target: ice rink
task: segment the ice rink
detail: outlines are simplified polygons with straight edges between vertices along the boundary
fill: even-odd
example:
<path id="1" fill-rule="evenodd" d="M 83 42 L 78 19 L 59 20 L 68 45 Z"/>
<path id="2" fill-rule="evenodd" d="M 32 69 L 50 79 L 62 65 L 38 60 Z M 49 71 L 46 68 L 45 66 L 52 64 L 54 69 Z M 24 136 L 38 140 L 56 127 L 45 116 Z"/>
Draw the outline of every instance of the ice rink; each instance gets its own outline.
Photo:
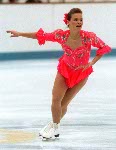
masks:
<path id="1" fill-rule="evenodd" d="M 116 62 L 115 58 L 110 59 L 105 59 L 103 58 L 93 66 L 94 72 L 90 76 L 88 81 L 84 88 L 78 93 L 69 106 L 67 114 L 61 122 L 61 133 L 60 138 L 55 140 L 43 141 L 38 137 L 38 133 L 41 128 L 51 120 L 51 96 L 52 88 L 54 80 L 56 73 L 57 60 L 37 60 L 15 61 L 1 61 L 0 64 L 0 150 L 116 150 Z"/>

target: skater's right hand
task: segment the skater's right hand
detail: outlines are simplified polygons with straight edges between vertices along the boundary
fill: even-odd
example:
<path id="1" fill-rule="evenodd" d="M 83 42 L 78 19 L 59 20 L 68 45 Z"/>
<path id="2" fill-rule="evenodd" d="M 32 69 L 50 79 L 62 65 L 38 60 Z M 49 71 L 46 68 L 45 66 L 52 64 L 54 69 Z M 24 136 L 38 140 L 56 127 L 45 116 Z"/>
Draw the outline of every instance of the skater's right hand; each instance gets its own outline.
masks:
<path id="1" fill-rule="evenodd" d="M 12 30 L 7 31 L 6 32 L 11 34 L 10 38 L 11 37 L 19 37 L 20 35 L 20 33 L 16 31 Z"/>

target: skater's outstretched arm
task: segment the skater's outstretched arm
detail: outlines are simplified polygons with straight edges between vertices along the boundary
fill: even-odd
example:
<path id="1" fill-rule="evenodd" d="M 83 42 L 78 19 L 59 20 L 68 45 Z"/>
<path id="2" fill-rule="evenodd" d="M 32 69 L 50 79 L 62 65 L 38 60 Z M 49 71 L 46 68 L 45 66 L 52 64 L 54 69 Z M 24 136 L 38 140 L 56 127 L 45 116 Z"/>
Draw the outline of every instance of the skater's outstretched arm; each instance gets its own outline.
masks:
<path id="1" fill-rule="evenodd" d="M 19 37 L 20 36 L 28 38 L 37 39 L 36 34 L 36 32 L 28 33 L 22 32 L 18 32 L 14 30 L 9 30 L 5 32 L 12 34 L 11 35 L 10 37 Z"/>

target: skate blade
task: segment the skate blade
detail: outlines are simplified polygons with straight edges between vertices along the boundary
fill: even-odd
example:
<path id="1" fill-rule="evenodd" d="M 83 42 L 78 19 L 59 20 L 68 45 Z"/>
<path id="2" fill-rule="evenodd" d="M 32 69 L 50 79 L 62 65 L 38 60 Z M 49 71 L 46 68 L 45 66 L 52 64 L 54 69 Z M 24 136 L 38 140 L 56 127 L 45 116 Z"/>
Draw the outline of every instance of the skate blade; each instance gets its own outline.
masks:
<path id="1" fill-rule="evenodd" d="M 39 137 L 41 137 L 42 136 L 39 132 Z"/>
<path id="2" fill-rule="evenodd" d="M 55 135 L 56 138 L 60 137 L 59 136 L 59 134 Z"/>
<path id="3" fill-rule="evenodd" d="M 47 138 L 45 137 L 41 137 L 42 139 L 42 141 L 46 141 L 55 140 L 56 139 L 55 135 L 54 137 Z"/>
<path id="4" fill-rule="evenodd" d="M 57 137 L 55 138 L 58 138 L 60 134 L 58 134 L 53 136 Z M 39 137 L 43 137 L 42 136 L 39 132 Z"/>

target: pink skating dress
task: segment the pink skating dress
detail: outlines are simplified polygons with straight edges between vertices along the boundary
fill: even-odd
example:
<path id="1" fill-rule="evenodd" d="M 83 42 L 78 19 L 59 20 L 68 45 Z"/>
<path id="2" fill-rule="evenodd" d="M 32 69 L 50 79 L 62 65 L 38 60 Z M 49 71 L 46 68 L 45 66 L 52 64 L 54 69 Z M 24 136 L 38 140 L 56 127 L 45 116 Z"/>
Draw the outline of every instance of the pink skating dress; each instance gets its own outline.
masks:
<path id="1" fill-rule="evenodd" d="M 82 41 L 82 46 L 78 47 L 75 50 L 71 49 L 71 47 L 66 44 L 66 42 L 70 34 L 70 30 L 63 31 L 62 29 L 58 29 L 51 33 L 48 33 L 44 32 L 42 28 L 40 28 L 36 35 L 39 45 L 45 44 L 46 41 L 58 42 L 61 45 L 64 52 L 64 53 L 60 59 L 57 67 L 58 72 L 65 78 L 66 85 L 70 88 L 77 84 L 82 80 L 89 76 L 93 71 L 93 70 L 92 66 L 88 68 L 84 71 L 82 71 L 84 65 L 88 64 L 90 56 L 91 50 L 91 46 L 97 47 L 99 49 L 96 51 L 96 55 L 103 55 L 110 52 L 111 50 L 111 48 L 107 45 L 99 38 L 97 37 L 95 33 L 82 30 L 80 30 L 80 34 Z"/>

